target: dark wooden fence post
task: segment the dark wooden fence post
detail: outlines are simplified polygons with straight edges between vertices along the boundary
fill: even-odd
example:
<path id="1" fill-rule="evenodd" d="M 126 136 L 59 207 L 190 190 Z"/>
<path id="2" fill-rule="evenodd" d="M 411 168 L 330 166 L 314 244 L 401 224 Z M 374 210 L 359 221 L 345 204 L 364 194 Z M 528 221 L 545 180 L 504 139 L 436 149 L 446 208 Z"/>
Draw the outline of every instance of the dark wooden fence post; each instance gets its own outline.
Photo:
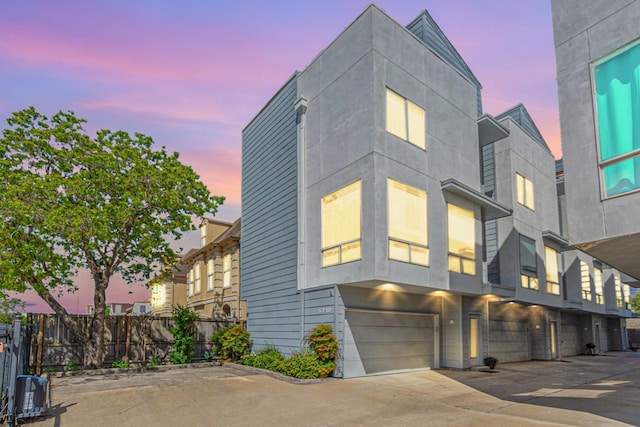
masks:
<path id="1" fill-rule="evenodd" d="M 36 362 L 36 375 L 41 375 L 42 371 L 43 346 L 44 342 L 44 322 L 45 314 L 39 314 L 38 332 L 37 339 Z"/>

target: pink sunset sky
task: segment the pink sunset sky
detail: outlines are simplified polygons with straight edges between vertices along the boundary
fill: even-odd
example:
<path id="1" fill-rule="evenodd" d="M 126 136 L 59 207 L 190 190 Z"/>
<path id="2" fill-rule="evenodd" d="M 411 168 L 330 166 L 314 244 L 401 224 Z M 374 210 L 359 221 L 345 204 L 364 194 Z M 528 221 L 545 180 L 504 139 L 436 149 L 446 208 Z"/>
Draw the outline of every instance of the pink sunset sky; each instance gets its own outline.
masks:
<path id="1" fill-rule="evenodd" d="M 182 161 L 192 166 L 214 194 L 227 197 L 216 218 L 231 222 L 240 216 L 241 130 L 295 70 L 301 70 L 370 4 L 365 0 L 289 1 L 192 0 L 186 3 L 175 0 L 36 0 L 5 2 L 0 7 L 0 128 L 5 126 L 10 113 L 32 105 L 49 117 L 59 110 L 71 110 L 88 121 L 87 129 L 91 132 L 103 128 L 145 133 L 169 150 L 180 152 Z M 426 8 L 483 84 L 483 106 L 486 113 L 496 115 L 521 102 L 525 105 L 557 159 L 561 156 L 552 25 L 549 1 L 461 0 L 450 2 L 439 0 L 378 0 L 377 5 L 404 26 Z M 151 293 L 141 284 L 127 285 L 115 280 L 108 292 L 108 302 L 146 301 Z M 63 304 L 72 312 L 83 312 L 93 299 L 90 277 L 78 277 L 80 292 L 63 298 Z M 48 311 L 44 303 L 27 294 L 28 311 Z"/>

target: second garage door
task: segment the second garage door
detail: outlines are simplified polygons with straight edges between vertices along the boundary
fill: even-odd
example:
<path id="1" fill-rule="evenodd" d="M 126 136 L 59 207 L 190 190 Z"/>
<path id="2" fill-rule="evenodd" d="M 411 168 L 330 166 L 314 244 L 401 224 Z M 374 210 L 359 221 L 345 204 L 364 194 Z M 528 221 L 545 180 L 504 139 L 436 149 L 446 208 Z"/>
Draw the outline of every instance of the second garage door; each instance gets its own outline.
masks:
<path id="1" fill-rule="evenodd" d="M 345 314 L 344 361 L 343 373 L 345 377 L 354 377 L 390 371 L 437 367 L 437 358 L 436 315 L 348 309 Z"/>

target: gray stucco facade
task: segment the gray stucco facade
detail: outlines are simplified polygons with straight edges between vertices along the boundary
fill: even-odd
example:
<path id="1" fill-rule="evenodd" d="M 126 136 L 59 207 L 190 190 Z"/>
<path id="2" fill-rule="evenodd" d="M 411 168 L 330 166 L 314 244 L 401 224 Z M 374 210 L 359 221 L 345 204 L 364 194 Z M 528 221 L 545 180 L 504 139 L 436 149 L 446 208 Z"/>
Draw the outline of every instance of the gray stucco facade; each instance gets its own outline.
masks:
<path id="1" fill-rule="evenodd" d="M 302 71 L 295 74 L 243 131 L 242 297 L 247 300 L 248 326 L 256 349 L 272 344 L 288 353 L 302 345 L 305 333 L 319 323 L 332 323 L 340 343 L 341 361 L 337 375 L 351 377 L 389 371 L 440 367 L 463 368 L 483 364 L 483 358 L 490 355 L 505 361 L 560 358 L 566 292 L 547 293 L 545 278 L 545 246 L 562 253 L 567 240 L 561 234 L 554 159 L 524 107 L 519 105 L 495 118 L 482 113 L 479 82 L 426 11 L 405 28 L 372 4 Z M 420 242 L 418 250 L 427 252 L 428 263 L 400 260 L 391 253 L 389 180 L 401 183 L 417 194 L 426 194 L 427 246 Z M 326 198 L 359 181 L 359 229 L 354 240 L 360 254 L 347 262 L 327 263 L 324 254 L 323 204 Z M 399 95 L 405 103 L 425 112 L 425 149 L 397 136 L 387 129 L 389 91 Z M 457 255 L 451 258 L 451 206 L 468 213 L 473 246 L 463 272 L 456 272 Z M 538 291 L 521 287 L 520 234 L 536 242 Z M 526 176 L 535 186 L 535 210 L 517 203 L 516 173 Z M 587 338 L 580 336 L 563 354 L 577 354 Z M 593 317 L 587 309 L 582 320 L 566 317 L 576 330 Z M 609 321 L 603 308 L 601 325 Z"/>
<path id="2" fill-rule="evenodd" d="M 599 157 L 599 129 L 595 99 L 594 63 L 640 38 L 640 0 L 623 0 L 586 2 L 578 0 L 551 0 L 552 9 L 557 69 L 561 128 L 566 184 L 566 201 L 570 227 L 568 231 L 569 240 L 579 248 L 640 280 L 640 267 L 637 261 L 640 254 L 640 223 L 637 219 L 637 213 L 640 209 L 640 192 L 636 190 L 610 196 L 605 189 L 603 170 L 607 165 Z M 640 137 L 635 137 L 637 146 Z"/>

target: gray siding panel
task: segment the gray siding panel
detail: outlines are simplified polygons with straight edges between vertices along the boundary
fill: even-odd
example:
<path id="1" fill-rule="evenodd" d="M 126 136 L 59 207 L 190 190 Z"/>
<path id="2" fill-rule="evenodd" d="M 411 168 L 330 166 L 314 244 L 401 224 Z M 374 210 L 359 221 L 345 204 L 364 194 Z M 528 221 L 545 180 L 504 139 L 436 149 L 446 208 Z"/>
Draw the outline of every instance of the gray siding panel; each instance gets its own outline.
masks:
<path id="1" fill-rule="evenodd" d="M 241 267 L 242 275 L 241 298 L 247 301 L 247 328 L 254 342 L 254 351 L 268 344 L 276 346 L 286 353 L 300 347 L 300 296 L 297 289 L 297 140 L 296 117 L 294 106 L 297 94 L 297 77 L 295 74 L 243 131 L 242 153 L 242 214 Z"/>

